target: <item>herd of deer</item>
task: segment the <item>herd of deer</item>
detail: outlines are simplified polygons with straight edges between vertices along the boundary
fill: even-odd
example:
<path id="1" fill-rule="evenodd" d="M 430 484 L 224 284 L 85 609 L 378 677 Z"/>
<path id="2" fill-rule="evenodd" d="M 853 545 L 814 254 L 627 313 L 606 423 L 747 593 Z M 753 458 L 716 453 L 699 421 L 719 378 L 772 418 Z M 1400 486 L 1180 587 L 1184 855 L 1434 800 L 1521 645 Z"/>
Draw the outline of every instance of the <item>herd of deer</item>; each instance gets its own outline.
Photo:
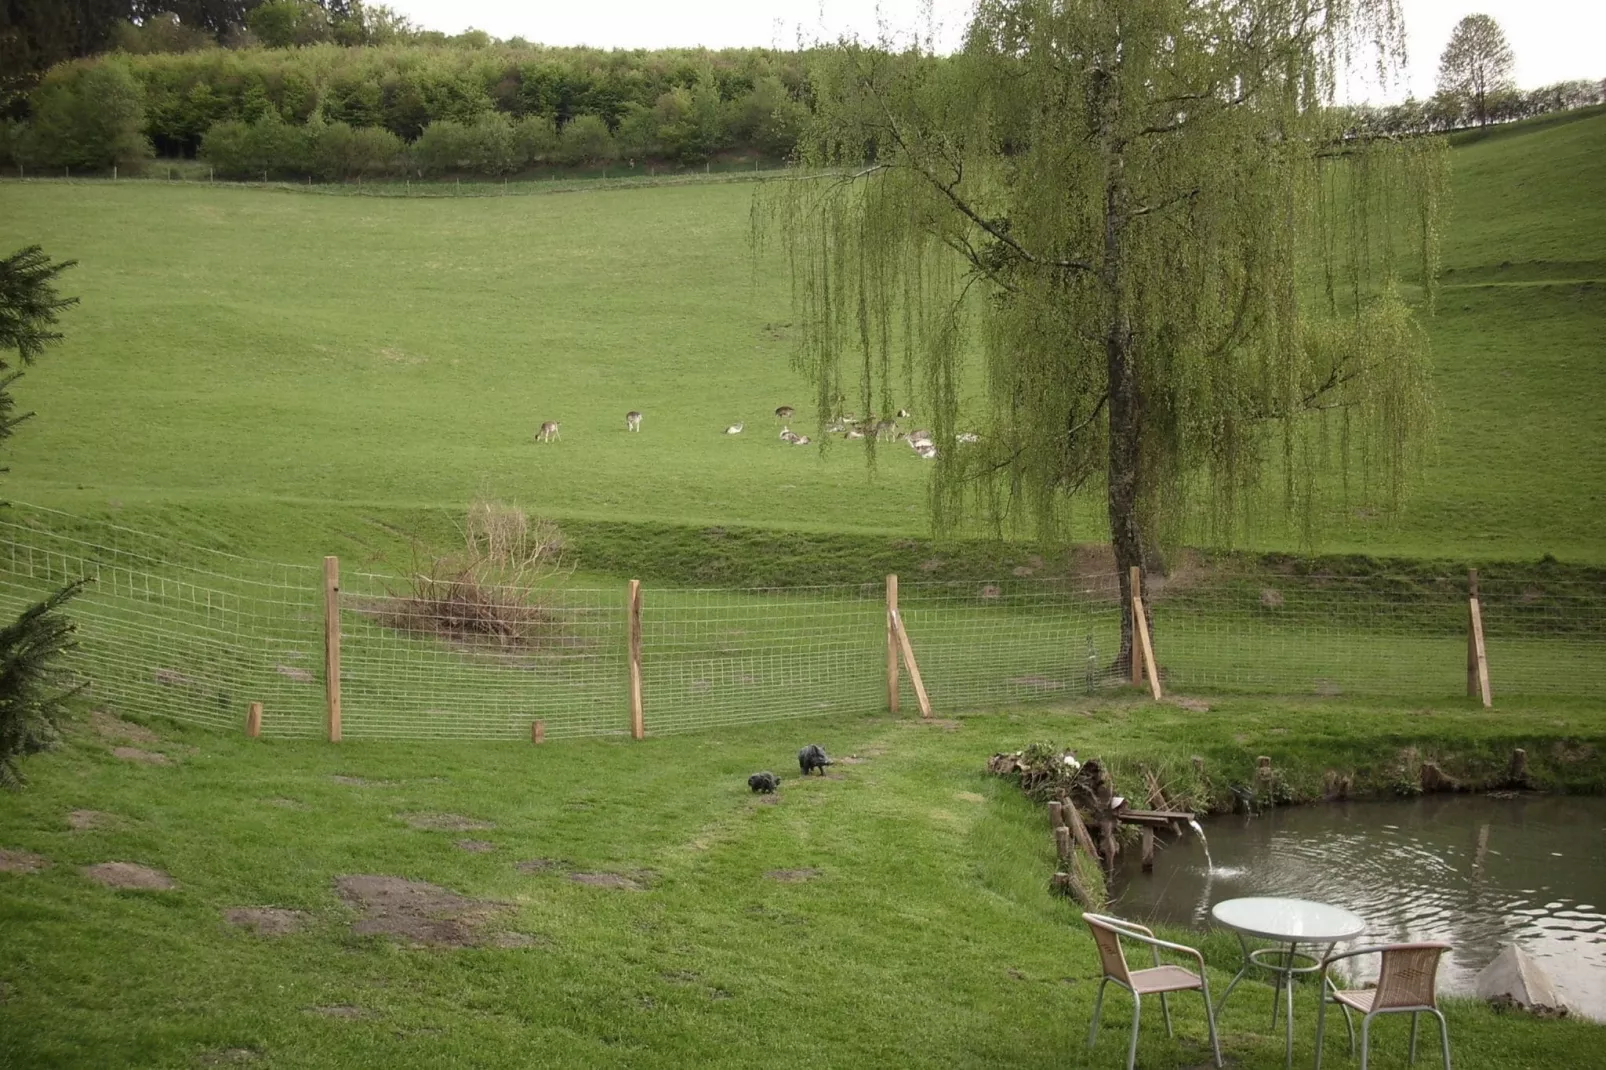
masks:
<path id="1" fill-rule="evenodd" d="M 921 457 L 928 460 L 936 459 L 937 449 L 930 431 L 924 430 L 901 432 L 896 421 L 910 418 L 909 410 L 900 408 L 892 419 L 857 419 L 853 413 L 844 413 L 827 424 L 826 433 L 839 434 L 850 440 L 872 436 L 881 441 L 903 440 Z M 781 440 L 792 445 L 805 446 L 811 443 L 810 437 L 792 432 L 788 424 L 795 414 L 793 407 L 782 405 L 774 411 L 775 418 L 782 423 Z M 536 436 L 539 442 L 550 443 L 560 438 L 560 424 L 555 421 L 545 421 Z M 632 410 L 625 415 L 627 432 L 640 432 L 643 413 Z M 973 432 L 962 432 L 955 437 L 958 443 L 973 443 L 979 441 L 979 436 Z M 724 428 L 725 435 L 743 434 L 745 424 L 739 421 Z"/>

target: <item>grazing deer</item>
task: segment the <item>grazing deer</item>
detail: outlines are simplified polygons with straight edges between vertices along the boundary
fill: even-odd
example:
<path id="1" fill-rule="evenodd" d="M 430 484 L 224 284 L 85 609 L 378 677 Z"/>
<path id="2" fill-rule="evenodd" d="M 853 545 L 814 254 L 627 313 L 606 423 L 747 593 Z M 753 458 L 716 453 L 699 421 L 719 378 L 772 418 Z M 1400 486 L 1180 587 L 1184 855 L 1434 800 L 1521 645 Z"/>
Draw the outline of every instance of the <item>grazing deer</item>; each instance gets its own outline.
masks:
<path id="1" fill-rule="evenodd" d="M 724 432 L 727 435 L 734 435 L 742 433 L 745 425 L 740 421 L 727 427 Z"/>
<path id="2" fill-rule="evenodd" d="M 780 440 L 787 442 L 795 442 L 798 436 L 787 427 L 783 427 L 779 435 Z"/>
<path id="3" fill-rule="evenodd" d="M 875 424 L 873 430 L 879 440 L 889 440 L 897 437 L 898 431 L 896 423 L 892 420 L 881 420 Z"/>
<path id="4" fill-rule="evenodd" d="M 790 406 L 779 406 L 775 411 L 775 415 L 777 419 L 784 421 L 790 420 L 794 415 L 794 409 Z"/>
<path id="5" fill-rule="evenodd" d="M 626 414 L 627 432 L 639 432 L 642 418 L 642 413 L 638 411 L 631 411 Z"/>
<path id="6" fill-rule="evenodd" d="M 537 436 L 538 441 L 543 442 L 551 442 L 556 440 L 560 437 L 559 430 L 559 423 L 554 421 L 547 421 L 542 424 Z"/>

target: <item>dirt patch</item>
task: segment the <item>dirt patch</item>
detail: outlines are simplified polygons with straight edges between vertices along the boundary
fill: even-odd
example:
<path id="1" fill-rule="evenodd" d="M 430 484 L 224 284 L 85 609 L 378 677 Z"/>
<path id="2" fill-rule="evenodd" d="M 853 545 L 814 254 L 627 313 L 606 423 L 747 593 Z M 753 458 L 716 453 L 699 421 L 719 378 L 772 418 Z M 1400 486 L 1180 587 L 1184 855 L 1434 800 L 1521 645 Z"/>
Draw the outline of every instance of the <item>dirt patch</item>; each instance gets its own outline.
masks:
<path id="1" fill-rule="evenodd" d="M 955 793 L 955 798 L 964 801 L 975 803 L 981 803 L 985 802 L 985 797 L 978 793 L 965 791 Z"/>
<path id="2" fill-rule="evenodd" d="M 633 876 L 622 873 L 602 872 L 578 872 L 569 874 L 569 880 L 588 886 L 623 890 L 638 891 L 645 890 L 646 882 L 639 875 Z"/>
<path id="3" fill-rule="evenodd" d="M 178 887 L 177 882 L 164 872 L 138 864 L 122 862 L 106 862 L 82 868 L 82 872 L 88 878 L 109 887 L 119 889 L 156 890 L 170 890 Z"/>
<path id="4" fill-rule="evenodd" d="M 778 869 L 765 872 L 765 878 L 783 883 L 803 883 L 818 877 L 821 871 L 814 868 L 799 868 L 795 869 Z"/>
<path id="5" fill-rule="evenodd" d="M 567 868 L 567 863 L 557 859 L 541 858 L 519 861 L 514 867 L 519 872 L 529 874 L 561 871 Z"/>
<path id="6" fill-rule="evenodd" d="M 496 850 L 496 845 L 487 841 L 466 839 L 455 841 L 454 846 L 463 851 L 473 853 L 487 853 Z"/>
<path id="7" fill-rule="evenodd" d="M 382 875 L 348 875 L 335 878 L 335 890 L 341 898 L 361 910 L 364 916 L 352 924 L 351 931 L 357 935 L 387 935 L 430 946 L 459 947 L 472 946 L 483 942 L 479 929 L 506 907 L 502 904 L 471 899 L 429 883 Z"/>
<path id="8" fill-rule="evenodd" d="M 948 731 L 958 731 L 962 726 L 959 720 L 936 718 L 920 718 L 922 719 L 901 720 L 896 723 L 905 728 L 930 728 Z"/>
<path id="9" fill-rule="evenodd" d="M 197 1057 L 197 1064 L 204 1067 L 232 1066 L 247 1065 L 257 1062 L 261 1057 L 260 1053 L 251 1049 L 241 1048 L 227 1048 L 204 1052 Z"/>
<path id="10" fill-rule="evenodd" d="M 371 1015 L 365 1010 L 354 1005 L 337 1005 L 319 1006 L 308 1008 L 309 1013 L 317 1014 L 325 1017 L 350 1020 L 366 1018 Z"/>
<path id="11" fill-rule="evenodd" d="M 1209 712 L 1210 708 L 1209 704 L 1201 700 L 1188 698 L 1170 697 L 1166 701 L 1187 711 L 1199 713 Z"/>
<path id="12" fill-rule="evenodd" d="M 72 810 L 67 816 L 66 821 L 72 829 L 81 831 L 114 827 L 119 823 L 119 819 L 113 814 L 90 810 Z"/>
<path id="13" fill-rule="evenodd" d="M 275 672 L 296 683 L 312 683 L 314 679 L 312 672 L 308 670 L 296 667 L 279 664 L 275 666 Z"/>
<path id="14" fill-rule="evenodd" d="M 0 849 L 0 872 L 29 873 L 48 868 L 51 864 L 48 858 L 29 852 Z"/>
<path id="15" fill-rule="evenodd" d="M 495 828 L 494 823 L 448 813 L 403 813 L 395 815 L 415 829 L 458 832 L 487 830 Z"/>
<path id="16" fill-rule="evenodd" d="M 863 757 L 856 755 L 849 755 L 835 760 L 839 763 L 846 765 L 854 765 L 863 764 L 871 760 L 867 757 Z"/>
<path id="17" fill-rule="evenodd" d="M 147 751 L 131 747 L 114 747 L 111 752 L 116 757 L 123 760 L 152 765 L 169 765 L 172 760 L 164 754 Z"/>
<path id="18" fill-rule="evenodd" d="M 126 721 L 107 711 L 98 709 L 93 711 L 90 716 L 90 726 L 95 733 L 103 738 L 143 744 L 157 744 L 161 739 L 151 730 L 141 725 Z"/>
<path id="19" fill-rule="evenodd" d="M 232 925 L 250 929 L 262 936 L 279 936 L 291 934 L 302 928 L 308 917 L 306 913 L 298 910 L 272 907 L 243 907 L 226 909 L 223 913 L 224 920 Z"/>
<path id="20" fill-rule="evenodd" d="M 371 780 L 360 777 L 338 774 L 331 774 L 330 779 L 339 784 L 357 787 L 383 787 L 394 786 L 395 782 L 383 780 Z"/>

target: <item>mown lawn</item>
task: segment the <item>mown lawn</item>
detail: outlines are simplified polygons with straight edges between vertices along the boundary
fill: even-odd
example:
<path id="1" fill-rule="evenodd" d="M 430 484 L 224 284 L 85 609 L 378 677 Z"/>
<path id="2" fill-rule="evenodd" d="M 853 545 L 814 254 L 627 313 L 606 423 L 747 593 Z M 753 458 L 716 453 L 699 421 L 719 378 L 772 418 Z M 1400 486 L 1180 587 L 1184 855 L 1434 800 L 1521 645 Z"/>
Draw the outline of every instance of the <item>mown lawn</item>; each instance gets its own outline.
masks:
<path id="1" fill-rule="evenodd" d="M 519 745 L 257 742 L 150 721 L 154 733 L 102 715 L 79 723 L 66 747 L 29 761 L 29 790 L 0 799 L 0 848 L 36 853 L 51 864 L 34 872 L 0 872 L 0 1065 L 24 1067 L 248 1065 L 266 1067 L 743 1066 L 789 1058 L 827 1066 L 1113 1066 L 1121 1059 L 1126 1006 L 1114 996 L 1098 1051 L 1083 1051 L 1096 960 L 1073 907 L 1045 889 L 1053 862 L 1045 818 L 1010 784 L 982 774 L 987 754 L 1045 738 L 1118 760 L 1184 767 L 1195 753 L 1222 783 L 1246 777 L 1261 752 L 1307 786 L 1329 765 L 1358 771 L 1357 784 L 1385 784 L 1404 746 L 1470 769 L 1526 744 L 1542 783 L 1564 790 L 1601 790 L 1606 721 L 1597 705 L 1551 701 L 1490 713 L 1455 703 L 1220 699 L 1205 713 L 1124 699 L 931 723 L 859 715 L 631 742 L 579 741 Z M 427 947 L 351 930 L 358 913 L 334 892 L 337 877 L 364 874 L 409 878 L 504 906 L 467 934 L 475 947 Z M 1595 1065 L 1601 1030 L 1580 1022 L 1538 1022 L 1454 1000 L 1447 1004 L 1456 1065 L 1465 1069 Z M 1234 998 L 1224 1017 L 1224 1051 L 1238 1068 L 1282 1066 L 1282 1041 L 1268 1034 L 1264 990 Z M 1179 1040 L 1166 1041 L 1155 1014 L 1138 1056 L 1145 1068 L 1205 1065 L 1204 1022 L 1196 998 L 1176 1000 Z M 178 881 L 171 891 L 112 891 L 86 880 L 79 867 L 110 861 L 144 863 Z M 268 938 L 224 922 L 225 909 L 263 906 L 303 911 L 299 932 Z M 827 779 L 799 780 L 792 756 L 804 742 L 820 742 L 842 761 Z M 1404 1066 L 1404 1023 L 1382 1024 L 1374 1066 Z M 412 828 L 402 815 L 461 815 L 494 826 L 455 832 Z M 768 767 L 786 778 L 773 803 L 748 793 L 745 775 Z M 1217 992 L 1231 974 L 1230 941 L 1208 941 Z M 1314 1019 L 1302 1004 L 1296 1061 L 1309 1065 Z M 594 887 L 572 874 L 618 874 L 637 888 Z M 167 755 L 166 766 L 119 759 L 113 746 Z"/>
<path id="2" fill-rule="evenodd" d="M 792 403 L 806 429 L 815 423 L 810 390 L 789 365 L 794 335 L 784 264 L 750 253 L 751 184 L 414 200 L 160 183 L 0 183 L 0 246 L 40 242 L 55 256 L 79 259 L 66 288 L 84 299 L 67 317 L 68 341 L 19 384 L 20 404 L 41 414 L 16 441 L 7 495 L 294 561 L 388 540 L 483 493 L 574 521 L 644 523 L 624 540 L 680 552 L 669 531 L 743 525 L 902 537 L 926 531 L 925 467 L 908 449 L 886 450 L 875 473 L 843 442 L 824 454 L 781 444 L 771 410 Z M 1441 420 L 1439 450 L 1399 520 L 1350 506 L 1329 517 L 1323 539 L 1307 548 L 1275 509 L 1249 532 L 1248 546 L 1472 560 L 1606 560 L 1606 425 L 1593 411 L 1606 383 L 1606 114 L 1494 136 L 1453 150 L 1443 298 L 1432 321 Z M 1081 538 L 1101 538 L 1103 509 L 1092 502 L 1075 529 Z M 562 422 L 562 442 L 538 447 L 531 436 L 546 418 Z M 633 407 L 646 413 L 641 435 L 626 434 L 622 414 Z M 743 436 L 721 434 L 736 419 L 748 424 Z"/>

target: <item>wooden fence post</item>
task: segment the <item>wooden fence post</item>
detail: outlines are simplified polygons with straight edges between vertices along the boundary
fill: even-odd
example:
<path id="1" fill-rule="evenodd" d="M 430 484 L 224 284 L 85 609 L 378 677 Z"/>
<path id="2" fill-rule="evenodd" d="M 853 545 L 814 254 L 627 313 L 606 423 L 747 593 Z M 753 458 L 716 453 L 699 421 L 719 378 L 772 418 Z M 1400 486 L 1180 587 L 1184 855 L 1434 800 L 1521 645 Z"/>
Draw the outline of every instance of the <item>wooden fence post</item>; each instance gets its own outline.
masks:
<path id="1" fill-rule="evenodd" d="M 932 712 L 928 695 L 905 627 L 899 612 L 895 609 L 892 613 L 892 622 L 902 656 L 904 665 L 908 670 L 922 718 L 931 718 Z"/>
<path id="2" fill-rule="evenodd" d="M 248 738 L 258 738 L 260 735 L 263 706 L 262 702 L 251 702 L 249 705 L 245 731 Z"/>
<path id="3" fill-rule="evenodd" d="M 1468 581 L 1469 585 L 1467 651 L 1467 695 L 1478 698 L 1486 709 L 1492 706 L 1492 699 L 1484 635 L 1481 617 L 1481 606 L 1476 569 L 1469 569 Z"/>
<path id="4" fill-rule="evenodd" d="M 326 705 L 327 709 L 327 734 L 330 742 L 340 742 L 342 737 L 341 720 L 340 663 L 340 610 L 338 557 L 332 555 L 324 557 L 325 647 Z"/>
<path id="5" fill-rule="evenodd" d="M 532 743 L 538 745 L 544 743 L 544 721 L 537 719 L 532 722 L 531 731 L 531 735 Z"/>
<path id="6" fill-rule="evenodd" d="M 639 740 L 644 738 L 644 720 L 641 669 L 641 619 L 642 601 L 640 580 L 633 579 L 628 582 L 628 636 L 630 691 L 631 733 L 633 738 Z"/>
<path id="7" fill-rule="evenodd" d="M 899 670 L 897 641 L 894 621 L 898 610 L 898 578 L 896 574 L 888 574 L 886 578 L 886 658 L 887 704 L 890 713 L 895 714 L 899 713 Z"/>
<path id="8" fill-rule="evenodd" d="M 1131 680 L 1134 685 L 1141 686 L 1146 670 L 1152 698 L 1159 700 L 1162 696 L 1158 671 L 1155 662 L 1141 591 L 1141 573 L 1138 566 L 1130 566 L 1131 607 L 1133 628 L 1131 660 Z"/>

